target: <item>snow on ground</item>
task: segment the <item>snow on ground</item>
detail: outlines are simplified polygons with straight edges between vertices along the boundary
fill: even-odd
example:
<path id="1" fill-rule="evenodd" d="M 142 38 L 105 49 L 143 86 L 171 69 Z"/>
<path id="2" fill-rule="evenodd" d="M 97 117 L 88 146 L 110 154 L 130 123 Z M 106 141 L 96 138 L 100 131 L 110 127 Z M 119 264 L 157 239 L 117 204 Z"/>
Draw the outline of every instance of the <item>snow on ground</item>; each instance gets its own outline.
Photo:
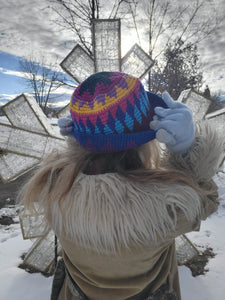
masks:
<path id="1" fill-rule="evenodd" d="M 18 268 L 18 265 L 22 263 L 21 255 L 28 251 L 34 241 L 28 240 L 23 240 L 17 212 L 19 211 L 18 207 L 9 207 L 0 209 L 0 217 L 7 216 L 12 217 L 17 216 L 13 218 L 14 224 L 7 226 L 0 225 L 0 298 L 2 300 L 14 300 L 18 299 L 25 300 L 50 300 L 50 294 L 52 281 L 52 277 L 48 278 L 45 277 L 40 274 L 30 274 L 22 269 Z"/>
<path id="2" fill-rule="evenodd" d="M 187 235 L 200 251 L 208 247 L 212 247 L 216 256 L 210 260 L 207 266 L 209 270 L 205 275 L 201 275 L 196 277 L 192 277 L 191 272 L 187 267 L 183 266 L 179 267 L 180 280 L 182 296 L 182 300 L 225 300 L 225 208 L 225 174 L 221 173 L 215 178 L 219 187 L 219 193 L 221 201 L 218 211 L 209 217 L 206 221 L 202 222 L 201 228 L 200 232 L 192 232 Z M 23 240 L 19 223 L 8 226 L 0 226 L 0 300 L 49 300 L 50 296 L 52 277 L 47 278 L 39 274 L 30 274 L 17 267 L 23 260 L 19 257 L 31 247 L 33 241 L 27 240 Z M 4 208 L 0 210 L 0 216 L 5 215 L 11 216 L 15 214 L 15 208 Z M 18 222 L 18 217 L 13 220 Z"/>
<path id="3" fill-rule="evenodd" d="M 192 232 L 186 235 L 193 242 L 200 251 L 208 247 L 211 247 L 216 255 L 214 258 L 210 259 L 206 267 L 210 271 L 205 274 L 196 277 L 192 277 L 190 270 L 184 266 L 179 267 L 179 271 L 182 295 L 182 300 L 225 300 L 225 174 L 220 172 L 216 179 L 216 181 L 219 187 L 220 205 L 217 212 L 207 218 L 207 220 L 202 222 L 201 225 L 200 232 Z"/>

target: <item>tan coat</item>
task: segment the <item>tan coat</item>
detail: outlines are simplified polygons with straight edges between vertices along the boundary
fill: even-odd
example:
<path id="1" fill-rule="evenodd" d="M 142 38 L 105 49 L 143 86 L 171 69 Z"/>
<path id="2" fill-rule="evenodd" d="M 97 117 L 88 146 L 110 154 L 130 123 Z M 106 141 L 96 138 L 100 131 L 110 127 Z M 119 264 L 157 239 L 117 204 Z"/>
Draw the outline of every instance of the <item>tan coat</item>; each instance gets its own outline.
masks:
<path id="1" fill-rule="evenodd" d="M 152 182 L 148 184 L 131 182 L 117 174 L 86 175 L 80 174 L 75 181 L 70 196 L 64 201 L 62 210 L 59 209 L 59 203 L 54 203 L 51 208 L 53 221 L 51 225 L 57 234 L 62 245 L 65 264 L 71 276 L 78 285 L 91 300 L 124 300 L 139 293 L 148 286 L 154 293 L 163 283 L 168 283 L 171 290 L 175 290 L 177 294 L 177 299 L 180 300 L 180 293 L 175 248 L 175 237 L 184 233 L 199 229 L 200 221 L 215 211 L 218 205 L 216 187 L 211 180 L 216 171 L 224 153 L 224 144 L 206 124 L 196 130 L 196 138 L 195 143 L 186 157 L 168 153 L 165 163 L 171 167 L 189 172 L 198 183 L 203 187 L 213 186 L 214 193 L 211 197 L 201 196 L 190 187 L 183 184 L 173 183 Z M 76 298 L 71 295 L 65 279 L 60 295 L 59 300 L 75 300 Z"/>

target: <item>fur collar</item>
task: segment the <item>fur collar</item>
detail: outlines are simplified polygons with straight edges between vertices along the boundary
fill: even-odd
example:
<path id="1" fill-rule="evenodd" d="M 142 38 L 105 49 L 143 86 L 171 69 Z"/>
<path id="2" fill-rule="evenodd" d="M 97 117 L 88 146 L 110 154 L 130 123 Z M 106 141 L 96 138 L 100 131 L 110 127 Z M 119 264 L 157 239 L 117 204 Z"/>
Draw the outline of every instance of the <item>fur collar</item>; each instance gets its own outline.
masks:
<path id="1" fill-rule="evenodd" d="M 199 196 L 193 189 L 187 186 L 179 184 L 169 184 L 155 183 L 148 184 L 132 182 L 116 174 L 109 173 L 98 175 L 88 175 L 80 174 L 75 181 L 70 193 L 60 206 L 58 202 L 53 202 L 50 208 L 52 215 L 52 223 L 51 225 L 59 237 L 63 236 L 80 246 L 104 253 L 117 251 L 121 247 L 125 247 L 130 248 L 131 245 L 141 245 L 150 243 L 160 237 L 166 236 L 170 232 L 176 230 L 177 212 L 182 212 L 187 220 L 194 223 L 199 216 L 201 208 Z"/>

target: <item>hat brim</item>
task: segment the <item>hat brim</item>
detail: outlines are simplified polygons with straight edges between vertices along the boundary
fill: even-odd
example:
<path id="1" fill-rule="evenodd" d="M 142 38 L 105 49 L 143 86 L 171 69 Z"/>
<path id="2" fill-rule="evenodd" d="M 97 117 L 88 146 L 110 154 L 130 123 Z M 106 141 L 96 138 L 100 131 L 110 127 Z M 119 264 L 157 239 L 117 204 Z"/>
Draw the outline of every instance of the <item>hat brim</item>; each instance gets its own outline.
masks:
<path id="1" fill-rule="evenodd" d="M 153 109 L 156 107 L 159 107 L 168 108 L 167 104 L 164 101 L 161 97 L 156 94 L 152 93 L 153 92 L 146 91 L 149 101 L 150 104 Z"/>

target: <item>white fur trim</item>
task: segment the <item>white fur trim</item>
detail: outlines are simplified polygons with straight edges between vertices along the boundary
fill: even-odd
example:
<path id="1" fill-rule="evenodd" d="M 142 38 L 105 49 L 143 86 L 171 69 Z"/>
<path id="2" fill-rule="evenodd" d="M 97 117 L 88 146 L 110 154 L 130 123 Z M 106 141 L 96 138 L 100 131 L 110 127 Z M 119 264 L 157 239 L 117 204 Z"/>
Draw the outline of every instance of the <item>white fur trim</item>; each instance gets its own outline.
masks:
<path id="1" fill-rule="evenodd" d="M 149 184 L 137 183 L 132 182 L 116 174 L 88 175 L 81 174 L 76 179 L 69 195 L 62 203 L 61 210 L 58 202 L 53 201 L 51 208 L 52 214 L 52 227 L 59 236 L 66 232 L 66 237 L 81 246 L 95 250 L 99 252 L 110 252 L 118 251 L 120 246 L 129 248 L 132 244 L 148 244 L 160 237 L 165 236 L 171 231 L 175 231 L 176 227 L 177 213 L 177 207 L 181 211 L 190 222 L 194 223 L 200 215 L 201 205 L 198 194 L 191 188 L 186 185 L 154 183 Z M 168 214 L 168 208 L 170 208 L 170 214 Z"/>
<path id="2" fill-rule="evenodd" d="M 225 156 L 225 136 L 219 136 L 215 128 L 213 128 L 208 122 L 204 121 L 196 125 L 195 141 L 188 153 L 184 158 L 182 155 L 177 155 L 171 152 L 170 151 L 168 155 L 165 160 L 167 166 L 171 164 L 173 168 L 179 169 L 190 174 L 197 182 L 207 182 L 218 172 L 220 164 L 221 164 Z"/>

